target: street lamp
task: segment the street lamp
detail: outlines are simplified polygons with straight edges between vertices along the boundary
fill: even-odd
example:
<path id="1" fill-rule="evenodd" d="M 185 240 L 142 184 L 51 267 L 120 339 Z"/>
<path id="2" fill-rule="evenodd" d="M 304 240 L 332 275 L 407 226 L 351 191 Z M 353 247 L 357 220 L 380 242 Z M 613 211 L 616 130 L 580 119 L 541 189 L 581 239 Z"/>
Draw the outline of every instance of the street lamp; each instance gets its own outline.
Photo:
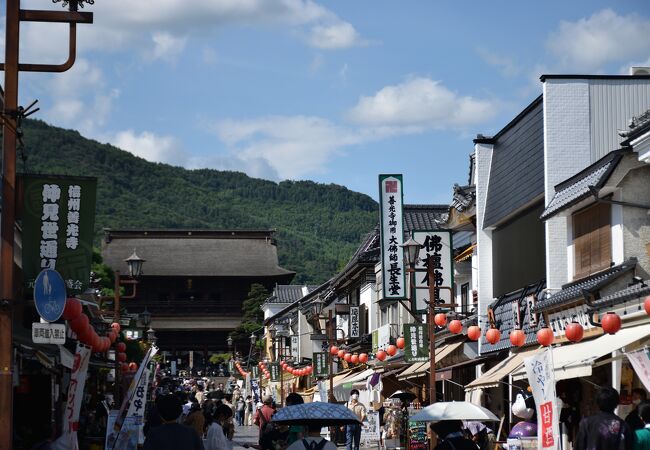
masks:
<path id="1" fill-rule="evenodd" d="M 143 263 L 147 261 L 139 257 L 136 253 L 136 249 L 134 249 L 133 254 L 124 260 L 127 264 L 129 272 L 129 274 L 132 278 L 137 279 L 142 275 L 142 269 Z"/>
<path id="2" fill-rule="evenodd" d="M 146 329 L 147 328 L 148 328 L 151 323 L 151 314 L 148 310 L 146 306 L 143 312 L 139 315 L 140 320 Z"/>
<path id="3" fill-rule="evenodd" d="M 157 341 L 157 337 L 155 335 L 155 331 L 150 327 L 147 331 L 147 342 L 154 347 Z"/>

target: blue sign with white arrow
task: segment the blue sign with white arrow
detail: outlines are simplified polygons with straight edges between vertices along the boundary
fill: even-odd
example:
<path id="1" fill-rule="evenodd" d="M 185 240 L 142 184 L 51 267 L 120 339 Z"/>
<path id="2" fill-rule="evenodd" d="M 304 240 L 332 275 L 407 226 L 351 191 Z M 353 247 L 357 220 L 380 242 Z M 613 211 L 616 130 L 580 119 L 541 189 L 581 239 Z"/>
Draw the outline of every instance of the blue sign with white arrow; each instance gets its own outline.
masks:
<path id="1" fill-rule="evenodd" d="M 40 272 L 35 281 L 34 286 L 34 301 L 38 313 L 45 321 L 54 322 L 60 318 L 64 309 L 67 297 L 65 283 L 63 279 L 59 273 L 52 269 L 45 269 Z"/>

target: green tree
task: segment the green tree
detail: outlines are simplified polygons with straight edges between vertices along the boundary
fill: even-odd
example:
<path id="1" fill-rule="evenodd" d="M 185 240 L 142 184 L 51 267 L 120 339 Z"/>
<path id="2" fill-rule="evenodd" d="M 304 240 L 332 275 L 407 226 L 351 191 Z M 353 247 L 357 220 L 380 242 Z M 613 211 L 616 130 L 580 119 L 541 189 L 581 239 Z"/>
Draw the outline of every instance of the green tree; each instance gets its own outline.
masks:
<path id="1" fill-rule="evenodd" d="M 263 312 L 261 308 L 262 304 L 268 299 L 269 293 L 263 285 L 254 282 L 251 286 L 248 294 L 242 305 L 242 322 L 231 334 L 234 341 L 241 345 L 245 346 L 250 343 L 250 337 L 251 333 L 259 332 L 263 325 Z"/>

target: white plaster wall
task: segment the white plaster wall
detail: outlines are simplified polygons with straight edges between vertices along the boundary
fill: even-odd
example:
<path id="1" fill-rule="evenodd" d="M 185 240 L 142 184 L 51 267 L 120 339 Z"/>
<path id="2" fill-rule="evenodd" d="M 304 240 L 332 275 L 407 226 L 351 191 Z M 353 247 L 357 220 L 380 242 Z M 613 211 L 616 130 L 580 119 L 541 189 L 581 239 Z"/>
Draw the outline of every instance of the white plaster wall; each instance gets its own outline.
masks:
<path id="1" fill-rule="evenodd" d="M 589 83 L 585 80 L 548 79 L 543 84 L 544 108 L 544 147 L 545 199 L 546 205 L 552 199 L 556 185 L 588 166 L 591 162 L 590 139 L 590 118 Z M 559 290 L 569 279 L 567 248 L 567 218 L 557 216 L 546 221 L 546 264 L 547 286 L 550 291 Z"/>
<path id="2" fill-rule="evenodd" d="M 374 283 L 368 283 L 361 287 L 360 292 L 360 304 L 363 304 L 368 312 L 368 328 L 369 332 L 377 328 L 377 308 L 378 308 L 376 296 L 376 288 Z"/>
<path id="3" fill-rule="evenodd" d="M 493 146 L 488 144 L 475 144 L 476 166 L 476 205 L 477 227 L 477 256 L 478 262 L 477 266 L 478 292 L 479 305 L 478 307 L 479 319 L 481 322 L 485 320 L 487 313 L 487 307 L 491 303 L 493 298 L 492 265 L 492 232 L 483 228 L 491 165 L 493 150 Z M 480 340 L 479 342 L 479 354 L 481 350 Z M 475 263 L 475 257 L 473 257 L 473 263 Z"/>

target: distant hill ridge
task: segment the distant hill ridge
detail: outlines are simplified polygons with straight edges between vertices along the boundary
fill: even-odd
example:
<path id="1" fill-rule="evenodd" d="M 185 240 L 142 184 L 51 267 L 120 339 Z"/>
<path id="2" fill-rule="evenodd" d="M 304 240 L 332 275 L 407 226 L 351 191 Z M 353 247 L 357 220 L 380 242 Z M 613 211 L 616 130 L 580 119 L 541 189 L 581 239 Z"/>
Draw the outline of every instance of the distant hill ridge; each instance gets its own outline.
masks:
<path id="1" fill-rule="evenodd" d="M 362 237 L 376 226 L 378 219 L 378 204 L 368 196 L 334 184 L 325 185 L 309 181 L 285 181 L 278 183 L 249 177 L 243 173 L 208 169 L 192 170 L 147 161 L 115 147 L 84 138 L 76 131 L 57 128 L 40 121 L 28 120 L 24 125 L 27 163 L 18 162 L 18 172 L 94 176 L 98 178 L 98 194 L 96 216 L 96 235 L 99 240 L 102 228 L 155 228 L 248 229 L 277 228 L 278 250 L 281 266 L 297 272 L 295 283 L 318 284 L 326 280 L 345 264 L 361 241 Z"/>

